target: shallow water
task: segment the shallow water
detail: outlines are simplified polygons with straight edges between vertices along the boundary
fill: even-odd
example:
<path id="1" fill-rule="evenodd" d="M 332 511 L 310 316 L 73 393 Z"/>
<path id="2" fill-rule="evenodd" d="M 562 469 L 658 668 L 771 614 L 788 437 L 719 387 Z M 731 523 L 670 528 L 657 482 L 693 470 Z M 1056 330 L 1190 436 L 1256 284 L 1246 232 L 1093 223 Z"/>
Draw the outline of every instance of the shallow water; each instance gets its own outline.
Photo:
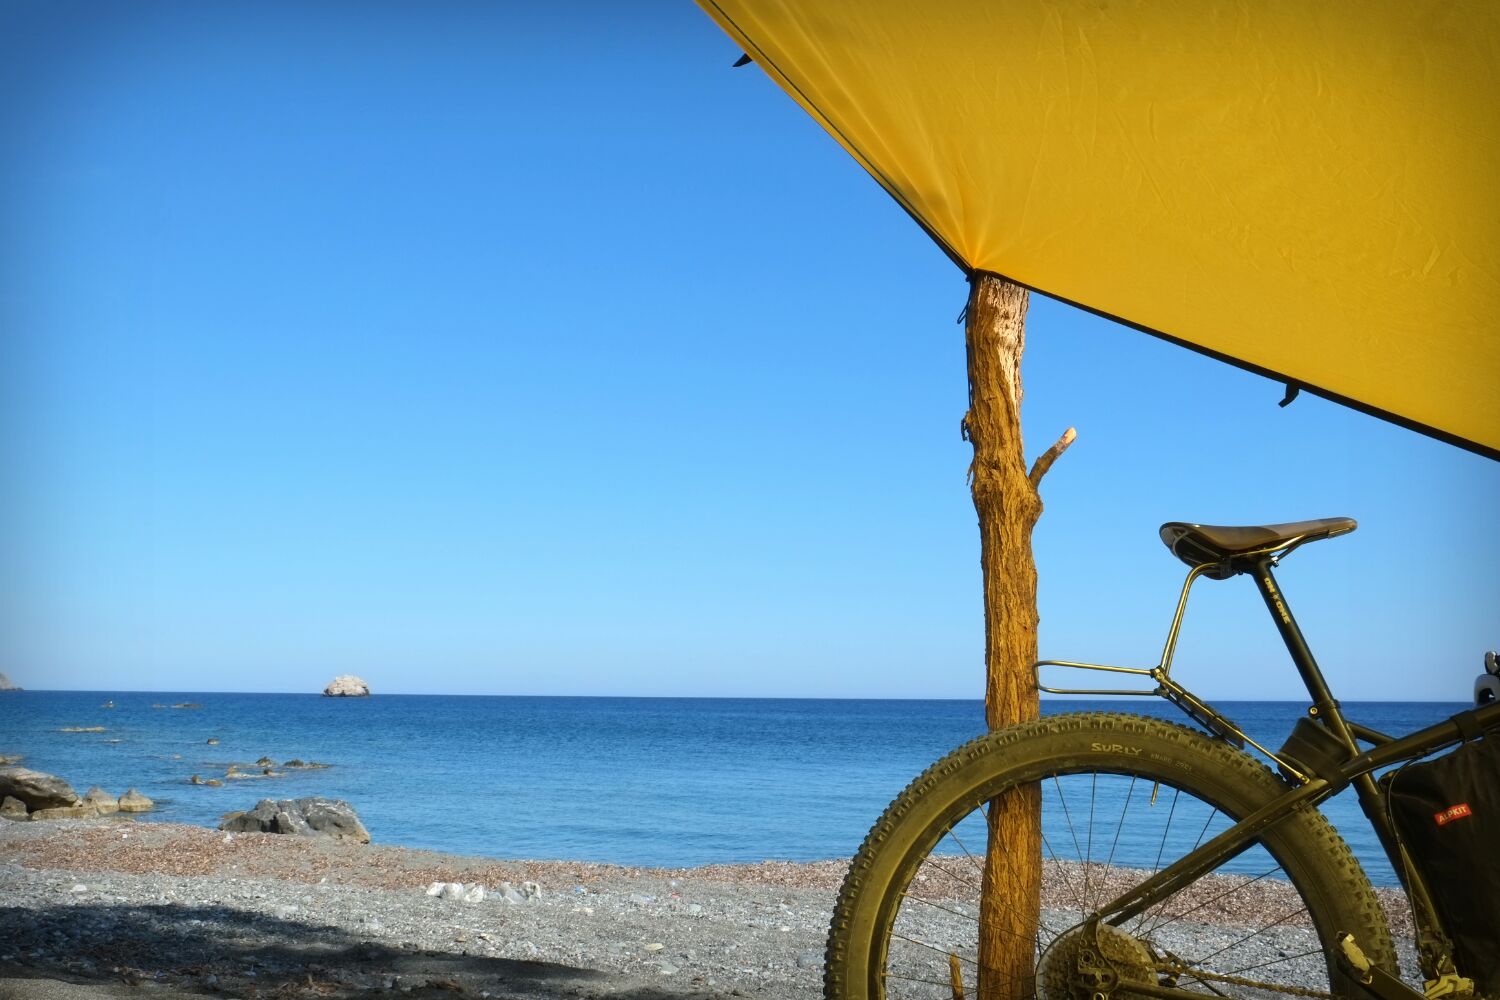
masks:
<path id="1" fill-rule="evenodd" d="M 224 812 L 250 808 L 258 798 L 323 795 L 350 800 L 378 842 L 497 857 L 577 859 L 669 866 L 768 859 L 808 860 L 851 855 L 876 817 L 907 782 L 939 756 L 984 730 L 979 702 L 933 701 L 392 696 L 340 700 L 299 694 L 63 692 L 24 691 L 0 695 L 0 754 L 25 753 L 24 765 L 67 778 L 80 793 L 97 784 L 116 794 L 132 786 L 157 801 L 156 819 L 213 826 Z M 1433 703 L 1351 703 L 1348 715 L 1396 736 L 1443 719 L 1466 705 Z M 1291 702 L 1228 702 L 1218 705 L 1259 741 L 1278 747 L 1303 707 Z M 1376 882 L 1394 881 L 1351 796 L 1345 794 L 1326 807 Z M 222 777 L 229 764 L 249 765 L 262 758 L 330 762 L 328 770 L 286 771 L 283 778 L 229 781 L 221 788 L 188 785 L 188 776 Z M 1101 708 L 1181 718 L 1174 708 L 1151 699 L 1105 702 L 1069 699 L 1044 702 L 1045 714 Z M 105 733 L 58 733 L 69 726 L 105 726 Z M 199 708 L 152 708 L 186 701 Z"/>

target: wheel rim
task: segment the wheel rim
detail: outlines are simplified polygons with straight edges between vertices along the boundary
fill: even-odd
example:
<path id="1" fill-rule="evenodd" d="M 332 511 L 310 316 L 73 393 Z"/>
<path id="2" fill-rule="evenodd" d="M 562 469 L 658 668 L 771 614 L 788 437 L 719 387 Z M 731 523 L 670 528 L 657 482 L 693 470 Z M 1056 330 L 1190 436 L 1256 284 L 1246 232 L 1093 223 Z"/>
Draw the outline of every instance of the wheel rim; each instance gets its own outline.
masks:
<path id="1" fill-rule="evenodd" d="M 1099 906 L 1235 823 L 1235 817 L 1221 804 L 1152 775 L 1046 770 L 1036 776 L 1042 795 L 1042 922 L 1032 948 L 1036 961 L 1028 981 L 1004 983 L 983 998 L 1040 995 L 1050 1000 L 1130 995 L 1129 982 L 1140 982 L 1142 954 L 1149 956 L 1154 981 L 1212 997 L 1330 996 L 1326 962 L 1310 909 L 1272 849 L 1258 842 L 1215 871 L 1116 928 L 1089 938 L 1093 960 L 1082 962 L 1081 928 L 1100 917 Z M 978 906 L 986 839 L 984 803 L 1000 789 L 975 790 L 972 801 L 957 801 L 932 823 L 908 855 L 894 903 L 884 915 L 875 990 L 887 998 L 954 998 L 956 981 L 965 1000 L 979 997 Z"/>

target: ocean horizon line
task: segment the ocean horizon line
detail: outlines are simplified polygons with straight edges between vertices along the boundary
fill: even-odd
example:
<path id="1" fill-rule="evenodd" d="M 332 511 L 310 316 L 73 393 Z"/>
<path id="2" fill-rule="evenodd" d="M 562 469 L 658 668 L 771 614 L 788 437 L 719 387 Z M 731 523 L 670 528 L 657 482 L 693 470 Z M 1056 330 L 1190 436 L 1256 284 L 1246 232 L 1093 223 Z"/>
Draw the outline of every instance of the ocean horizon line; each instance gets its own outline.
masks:
<path id="1" fill-rule="evenodd" d="M 341 699 L 355 701 L 371 698 L 472 698 L 673 701 L 859 702 L 983 703 L 983 697 L 851 696 L 812 695 L 687 695 L 567 694 L 393 691 Z M 23 688 L 3 693 L 191 696 L 243 696 L 328 697 L 320 691 L 263 691 L 107 688 Z M 1057 704 L 1109 701 L 1127 703 L 1158 696 L 1147 693 L 1136 695 L 1083 695 L 1041 696 L 1042 703 Z M 1464 704 L 1465 698 L 1412 698 L 1394 699 L 1371 698 L 1367 699 L 1341 699 L 1340 704 Z M 1308 702 L 1307 697 L 1238 697 L 1203 694 L 1207 700 L 1229 704 L 1287 704 Z"/>

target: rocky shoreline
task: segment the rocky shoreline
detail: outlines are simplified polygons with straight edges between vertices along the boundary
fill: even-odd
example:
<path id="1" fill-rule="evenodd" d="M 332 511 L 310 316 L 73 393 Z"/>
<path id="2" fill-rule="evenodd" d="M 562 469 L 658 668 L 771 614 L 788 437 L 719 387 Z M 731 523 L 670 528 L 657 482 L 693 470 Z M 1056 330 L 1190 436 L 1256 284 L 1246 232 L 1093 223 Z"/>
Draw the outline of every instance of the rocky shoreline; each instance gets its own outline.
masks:
<path id="1" fill-rule="evenodd" d="M 260 998 L 474 997 L 483 1000 L 584 997 L 636 1000 L 723 997 L 806 998 L 820 996 L 823 941 L 846 862 L 768 863 L 668 870 L 572 862 L 508 862 L 315 837 L 219 832 L 202 827 L 112 819 L 0 825 L 0 979 L 34 977 L 97 984 L 131 983 L 172 996 L 200 994 Z"/>

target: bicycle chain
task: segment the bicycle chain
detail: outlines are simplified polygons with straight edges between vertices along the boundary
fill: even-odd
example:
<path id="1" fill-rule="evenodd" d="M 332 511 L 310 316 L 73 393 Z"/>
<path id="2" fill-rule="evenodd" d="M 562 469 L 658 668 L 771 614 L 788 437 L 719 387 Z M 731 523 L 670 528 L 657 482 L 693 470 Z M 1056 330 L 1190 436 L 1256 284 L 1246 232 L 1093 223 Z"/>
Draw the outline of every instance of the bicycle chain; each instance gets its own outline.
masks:
<path id="1" fill-rule="evenodd" d="M 1174 979 L 1183 975 L 1202 980 L 1213 980 L 1270 992 L 1276 992 L 1319 1000 L 1335 1000 L 1332 993 L 1287 985 L 1269 984 L 1231 975 L 1193 968 L 1179 963 L 1165 962 L 1155 965 L 1155 971 L 1169 975 Z"/>

